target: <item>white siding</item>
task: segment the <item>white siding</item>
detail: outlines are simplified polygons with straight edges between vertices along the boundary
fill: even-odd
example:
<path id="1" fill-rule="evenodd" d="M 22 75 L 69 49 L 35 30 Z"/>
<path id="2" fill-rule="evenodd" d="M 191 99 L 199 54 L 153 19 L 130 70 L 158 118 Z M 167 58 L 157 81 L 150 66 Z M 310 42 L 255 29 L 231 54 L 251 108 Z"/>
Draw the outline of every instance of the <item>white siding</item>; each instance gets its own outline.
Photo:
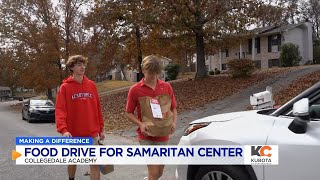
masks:
<path id="1" fill-rule="evenodd" d="M 288 42 L 295 44 L 299 46 L 300 54 L 302 58 L 302 62 L 299 64 L 304 64 L 306 61 L 311 60 L 312 62 L 313 58 L 313 51 L 312 32 L 312 25 L 310 22 L 306 22 L 306 23 L 299 26 L 295 28 L 291 29 L 284 33 L 285 42 L 283 43 L 290 43 Z"/>
<path id="2" fill-rule="evenodd" d="M 312 25 L 310 22 L 306 22 L 286 31 L 282 32 L 283 39 L 281 39 L 281 46 L 285 43 L 292 43 L 299 46 L 300 54 L 302 58 L 302 62 L 299 64 L 303 64 L 309 60 L 313 61 L 313 52 L 312 29 Z M 268 35 L 276 35 L 280 33 L 275 34 L 264 34 L 263 36 L 259 35 L 260 41 L 260 54 L 255 53 L 254 60 L 258 60 L 261 61 L 261 68 L 268 68 L 269 60 L 274 59 L 279 59 L 280 55 L 277 46 L 271 48 L 274 50 L 272 52 L 268 52 Z M 222 64 L 226 63 L 232 59 L 238 59 L 239 57 L 240 46 L 236 46 L 232 48 L 228 48 L 229 57 L 226 57 L 226 53 L 222 51 L 221 56 L 222 54 Z M 218 52 L 212 56 L 207 57 L 206 64 L 211 68 L 208 70 L 214 70 L 215 68 L 220 69 L 219 56 L 219 52 Z M 245 52 L 245 58 L 252 59 L 252 54 L 248 54 L 249 50 L 248 49 L 248 41 L 242 41 L 242 51 Z M 212 63 L 209 65 L 210 61 Z M 254 45 L 254 42 L 251 44 Z"/>
<path id="3" fill-rule="evenodd" d="M 312 36 L 313 34 L 312 27 L 312 23 L 308 22 L 306 22 L 307 30 L 307 34 L 308 38 L 306 39 L 307 41 L 306 43 L 308 48 L 306 52 L 307 52 L 307 60 L 309 60 L 313 61 L 313 40 Z"/>
<path id="4" fill-rule="evenodd" d="M 292 43 L 299 46 L 299 48 L 300 54 L 303 60 L 301 61 L 304 61 L 300 63 L 302 63 L 306 61 L 306 48 L 307 48 L 304 44 L 304 38 L 306 38 L 302 35 L 304 35 L 304 30 L 300 28 L 295 28 L 288 31 L 283 34 L 284 36 L 284 40 L 283 44 L 288 43 Z"/>

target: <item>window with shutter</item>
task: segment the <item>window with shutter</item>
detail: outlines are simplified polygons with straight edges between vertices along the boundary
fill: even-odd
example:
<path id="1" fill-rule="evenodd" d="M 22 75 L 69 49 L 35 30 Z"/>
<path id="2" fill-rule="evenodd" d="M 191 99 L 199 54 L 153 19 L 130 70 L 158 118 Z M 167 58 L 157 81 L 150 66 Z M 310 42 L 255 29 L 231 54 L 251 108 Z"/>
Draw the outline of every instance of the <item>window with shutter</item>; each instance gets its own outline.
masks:
<path id="1" fill-rule="evenodd" d="M 278 34 L 277 38 L 278 42 L 277 44 L 278 46 L 278 51 L 280 51 L 281 43 L 281 34 Z"/>
<path id="2" fill-rule="evenodd" d="M 261 67 L 261 60 L 256 60 L 255 62 L 254 60 L 255 66 L 255 67 L 260 69 Z"/>
<path id="3" fill-rule="evenodd" d="M 276 35 L 268 36 L 268 52 L 279 52 L 280 48 L 281 40 L 281 35 L 279 34 L 280 35 Z"/>
<path id="4" fill-rule="evenodd" d="M 271 52 L 271 37 L 273 36 L 268 36 L 268 52 Z"/>
<path id="5" fill-rule="evenodd" d="M 227 65 L 226 64 L 222 64 L 222 70 L 226 70 L 227 69 Z"/>
<path id="6" fill-rule="evenodd" d="M 255 41 L 255 47 L 258 55 L 260 52 L 260 38 L 256 38 Z"/>
<path id="7" fill-rule="evenodd" d="M 278 66 L 279 68 L 280 63 L 279 59 L 269 59 L 268 62 L 268 67 L 270 68 L 276 66 Z"/>
<path id="8" fill-rule="evenodd" d="M 249 39 L 248 42 L 248 54 L 252 54 L 252 39 Z"/>
<path id="9" fill-rule="evenodd" d="M 272 66 L 272 59 L 269 59 L 268 62 L 268 68 L 271 68 Z"/>

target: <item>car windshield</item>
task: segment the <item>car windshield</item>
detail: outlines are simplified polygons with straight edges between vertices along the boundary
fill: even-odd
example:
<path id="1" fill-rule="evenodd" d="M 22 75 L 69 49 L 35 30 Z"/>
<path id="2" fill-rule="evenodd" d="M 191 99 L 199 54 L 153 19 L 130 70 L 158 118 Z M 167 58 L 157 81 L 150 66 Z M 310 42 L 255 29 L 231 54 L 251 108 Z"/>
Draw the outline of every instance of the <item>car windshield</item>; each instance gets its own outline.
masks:
<path id="1" fill-rule="evenodd" d="M 54 106 L 53 102 L 49 100 L 31 100 L 30 102 L 30 106 Z"/>

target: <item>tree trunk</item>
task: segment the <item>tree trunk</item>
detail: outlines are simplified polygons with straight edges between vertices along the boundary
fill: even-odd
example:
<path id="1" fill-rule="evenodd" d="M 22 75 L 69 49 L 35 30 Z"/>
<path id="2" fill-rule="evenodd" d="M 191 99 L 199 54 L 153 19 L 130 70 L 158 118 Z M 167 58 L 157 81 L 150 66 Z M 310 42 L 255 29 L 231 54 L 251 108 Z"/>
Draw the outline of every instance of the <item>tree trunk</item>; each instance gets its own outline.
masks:
<path id="1" fill-rule="evenodd" d="M 70 12 L 71 10 L 71 1 L 65 1 L 65 14 L 66 12 L 64 22 L 65 23 L 64 27 L 66 36 L 65 37 L 65 62 L 66 64 L 70 55 L 70 46 L 71 28 L 71 20 L 72 16 Z M 67 67 L 65 70 L 65 77 L 68 77 L 69 73 L 69 69 Z"/>
<path id="2" fill-rule="evenodd" d="M 47 95 L 48 99 L 53 100 L 52 90 L 53 89 L 49 88 L 47 90 Z"/>
<path id="3" fill-rule="evenodd" d="M 138 60 L 138 67 L 139 73 L 137 79 L 138 82 L 143 78 L 142 67 L 141 68 L 142 58 L 141 42 L 141 37 L 140 28 L 138 24 L 135 29 L 135 30 L 137 41 L 138 57 L 137 56 Z"/>
<path id="4" fill-rule="evenodd" d="M 200 79 L 206 77 L 205 59 L 205 51 L 204 36 L 199 33 L 197 33 L 196 36 L 196 45 L 197 57 L 196 74 L 195 78 L 198 79 Z"/>
<path id="5" fill-rule="evenodd" d="M 126 81 L 128 80 L 126 74 L 124 66 L 124 64 L 121 64 L 120 67 L 122 73 L 124 78 L 122 79 Z"/>
<path id="6" fill-rule="evenodd" d="M 320 22 L 320 19 L 317 15 L 315 20 L 316 22 L 316 33 L 315 33 L 318 38 L 320 38 L 319 26 Z"/>
<path id="7" fill-rule="evenodd" d="M 69 49 L 70 39 L 69 34 L 70 32 L 68 28 L 69 28 L 67 25 L 66 29 L 67 27 L 66 33 L 65 48 L 65 64 L 66 64 L 69 58 L 70 52 L 69 54 Z M 67 67 L 65 70 L 65 77 L 67 77 L 69 73 L 69 69 Z"/>
<path id="8" fill-rule="evenodd" d="M 189 72 L 188 65 L 188 53 L 186 50 L 184 53 L 184 72 Z"/>
<path id="9" fill-rule="evenodd" d="M 59 69 L 59 73 L 60 83 L 61 85 L 64 78 L 63 73 L 62 63 L 61 65 L 60 61 L 60 59 L 58 63 Z"/>

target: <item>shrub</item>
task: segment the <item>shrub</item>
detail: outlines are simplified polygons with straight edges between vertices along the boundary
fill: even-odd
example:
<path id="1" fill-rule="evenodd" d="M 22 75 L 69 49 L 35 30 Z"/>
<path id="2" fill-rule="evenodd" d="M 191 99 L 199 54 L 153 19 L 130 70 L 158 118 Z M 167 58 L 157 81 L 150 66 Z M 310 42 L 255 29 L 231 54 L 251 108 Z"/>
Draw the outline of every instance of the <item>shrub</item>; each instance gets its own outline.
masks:
<path id="1" fill-rule="evenodd" d="M 209 73 L 209 75 L 214 75 L 215 74 L 213 70 L 210 70 Z"/>
<path id="2" fill-rule="evenodd" d="M 166 75 L 167 75 L 166 80 L 170 81 L 171 80 L 175 80 L 177 77 L 179 73 L 180 69 L 180 65 L 178 64 L 171 64 L 167 65 L 165 69 Z"/>
<path id="3" fill-rule="evenodd" d="M 232 75 L 232 77 L 236 77 L 234 78 L 241 77 L 249 76 L 253 73 L 255 66 L 253 61 L 248 59 L 235 59 L 230 61 L 229 61 L 228 65 L 230 69 L 230 71 Z"/>
<path id="4" fill-rule="evenodd" d="M 221 72 L 219 69 L 215 68 L 214 73 L 216 75 L 220 74 Z"/>
<path id="5" fill-rule="evenodd" d="M 294 43 L 285 43 L 281 48 L 280 59 L 280 66 L 283 67 L 297 66 L 301 60 L 301 57 L 299 53 L 299 48 L 298 46 L 293 44 Z"/>
<path id="6" fill-rule="evenodd" d="M 318 41 L 317 40 L 314 44 L 313 49 L 314 47 L 313 52 L 313 56 L 314 60 L 313 63 L 318 64 L 320 64 L 320 42 Z"/>

